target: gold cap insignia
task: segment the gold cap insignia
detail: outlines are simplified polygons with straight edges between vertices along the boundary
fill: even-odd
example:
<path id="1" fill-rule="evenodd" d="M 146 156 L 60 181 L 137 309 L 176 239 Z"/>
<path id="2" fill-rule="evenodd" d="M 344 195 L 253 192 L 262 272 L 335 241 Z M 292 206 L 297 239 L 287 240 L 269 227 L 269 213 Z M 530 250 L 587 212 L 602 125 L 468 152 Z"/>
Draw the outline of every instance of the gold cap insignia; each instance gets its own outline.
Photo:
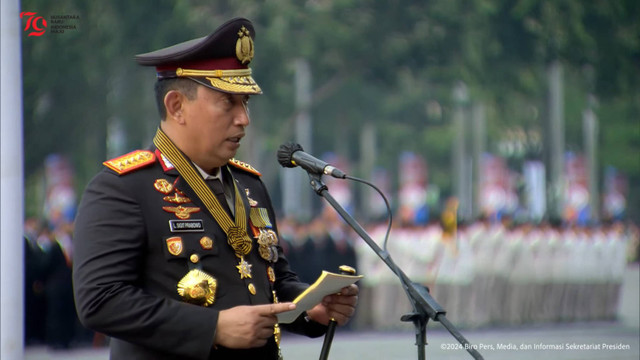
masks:
<path id="1" fill-rule="evenodd" d="M 211 250 L 213 245 L 213 240 L 209 237 L 205 236 L 201 238 L 199 242 L 201 246 L 204 250 Z"/>
<path id="2" fill-rule="evenodd" d="M 175 207 L 165 206 L 161 208 L 167 212 L 174 213 L 179 219 L 184 220 L 189 219 L 192 213 L 200 212 L 200 208 L 196 207 L 187 207 L 179 206 Z"/>
<path id="3" fill-rule="evenodd" d="M 206 307 L 213 304 L 215 300 L 215 295 L 217 287 L 217 280 L 209 274 L 197 269 L 193 269 L 186 274 L 178 283 L 177 287 L 178 294 L 182 297 L 185 302 L 204 306 Z"/>
<path id="4" fill-rule="evenodd" d="M 254 54 L 254 45 L 249 30 L 242 26 L 238 33 L 238 39 L 236 43 L 236 55 L 239 61 L 244 65 L 250 63 L 253 58 Z"/>
<path id="5" fill-rule="evenodd" d="M 183 249 L 183 245 L 181 237 L 171 237 L 166 240 L 167 247 L 170 254 L 177 256 L 181 254 Z"/>

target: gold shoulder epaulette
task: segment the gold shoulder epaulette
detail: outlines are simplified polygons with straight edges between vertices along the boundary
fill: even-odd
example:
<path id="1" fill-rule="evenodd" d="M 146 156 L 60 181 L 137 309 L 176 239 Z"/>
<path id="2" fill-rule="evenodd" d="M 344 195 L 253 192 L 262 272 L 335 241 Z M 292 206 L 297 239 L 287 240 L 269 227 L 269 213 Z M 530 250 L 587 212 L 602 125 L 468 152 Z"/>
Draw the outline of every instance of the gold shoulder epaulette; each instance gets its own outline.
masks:
<path id="1" fill-rule="evenodd" d="M 244 162 L 235 159 L 231 159 L 228 163 L 236 167 L 256 175 L 261 176 L 261 173 L 250 165 Z"/>
<path id="2" fill-rule="evenodd" d="M 152 163 L 155 162 L 155 155 L 151 151 L 145 150 L 136 150 L 129 153 L 107 161 L 103 162 L 104 165 L 118 173 L 120 175 L 124 174 L 143 167 Z"/>

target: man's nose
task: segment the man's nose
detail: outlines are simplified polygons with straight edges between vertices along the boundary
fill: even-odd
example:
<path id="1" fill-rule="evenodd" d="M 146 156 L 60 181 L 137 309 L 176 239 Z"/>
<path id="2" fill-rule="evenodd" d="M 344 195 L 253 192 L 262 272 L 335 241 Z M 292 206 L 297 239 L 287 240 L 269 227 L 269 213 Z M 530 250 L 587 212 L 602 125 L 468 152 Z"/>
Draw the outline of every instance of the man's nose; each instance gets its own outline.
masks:
<path id="1" fill-rule="evenodd" d="M 236 112 L 235 121 L 238 125 L 240 125 L 244 127 L 248 126 L 250 123 L 250 119 L 248 106 L 245 104 L 240 104 Z"/>

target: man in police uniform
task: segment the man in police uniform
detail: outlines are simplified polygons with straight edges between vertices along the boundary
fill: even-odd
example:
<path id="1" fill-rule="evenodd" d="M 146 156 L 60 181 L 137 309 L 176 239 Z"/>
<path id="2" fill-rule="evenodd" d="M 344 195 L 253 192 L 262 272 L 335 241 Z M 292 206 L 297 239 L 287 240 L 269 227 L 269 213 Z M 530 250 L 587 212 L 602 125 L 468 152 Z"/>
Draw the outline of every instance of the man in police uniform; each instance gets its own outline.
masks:
<path id="1" fill-rule="evenodd" d="M 141 65 L 157 67 L 156 95 L 162 119 L 150 150 L 139 150 L 105 162 L 105 168 L 88 185 L 79 208 L 75 236 L 74 287 L 77 310 L 83 325 L 111 337 L 111 359 L 278 359 L 280 331 L 276 315 L 295 307 L 291 301 L 307 287 L 290 268 L 279 245 L 274 210 L 258 171 L 246 164 L 233 159 L 249 123 L 247 104 L 250 95 L 262 93 L 248 66 L 254 55 L 253 41 L 255 34 L 251 21 L 239 18 L 226 22 L 210 35 L 135 57 Z M 332 317 L 342 326 L 353 315 L 358 293 L 358 286 L 352 285 L 329 297 L 284 328 L 309 336 L 321 336 Z"/>

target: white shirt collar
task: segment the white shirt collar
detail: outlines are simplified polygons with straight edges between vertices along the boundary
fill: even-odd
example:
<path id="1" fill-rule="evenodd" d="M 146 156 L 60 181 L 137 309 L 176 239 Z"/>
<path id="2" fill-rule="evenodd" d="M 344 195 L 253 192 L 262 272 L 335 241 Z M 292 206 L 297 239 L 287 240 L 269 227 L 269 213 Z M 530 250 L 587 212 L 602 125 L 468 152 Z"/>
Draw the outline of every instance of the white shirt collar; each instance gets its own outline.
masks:
<path id="1" fill-rule="evenodd" d="M 216 168 L 216 173 L 214 174 L 210 174 L 206 172 L 196 164 L 194 163 L 193 163 L 196 168 L 205 181 L 208 180 L 214 179 L 218 179 L 223 182 L 222 175 L 222 171 L 220 171 L 220 168 Z"/>

